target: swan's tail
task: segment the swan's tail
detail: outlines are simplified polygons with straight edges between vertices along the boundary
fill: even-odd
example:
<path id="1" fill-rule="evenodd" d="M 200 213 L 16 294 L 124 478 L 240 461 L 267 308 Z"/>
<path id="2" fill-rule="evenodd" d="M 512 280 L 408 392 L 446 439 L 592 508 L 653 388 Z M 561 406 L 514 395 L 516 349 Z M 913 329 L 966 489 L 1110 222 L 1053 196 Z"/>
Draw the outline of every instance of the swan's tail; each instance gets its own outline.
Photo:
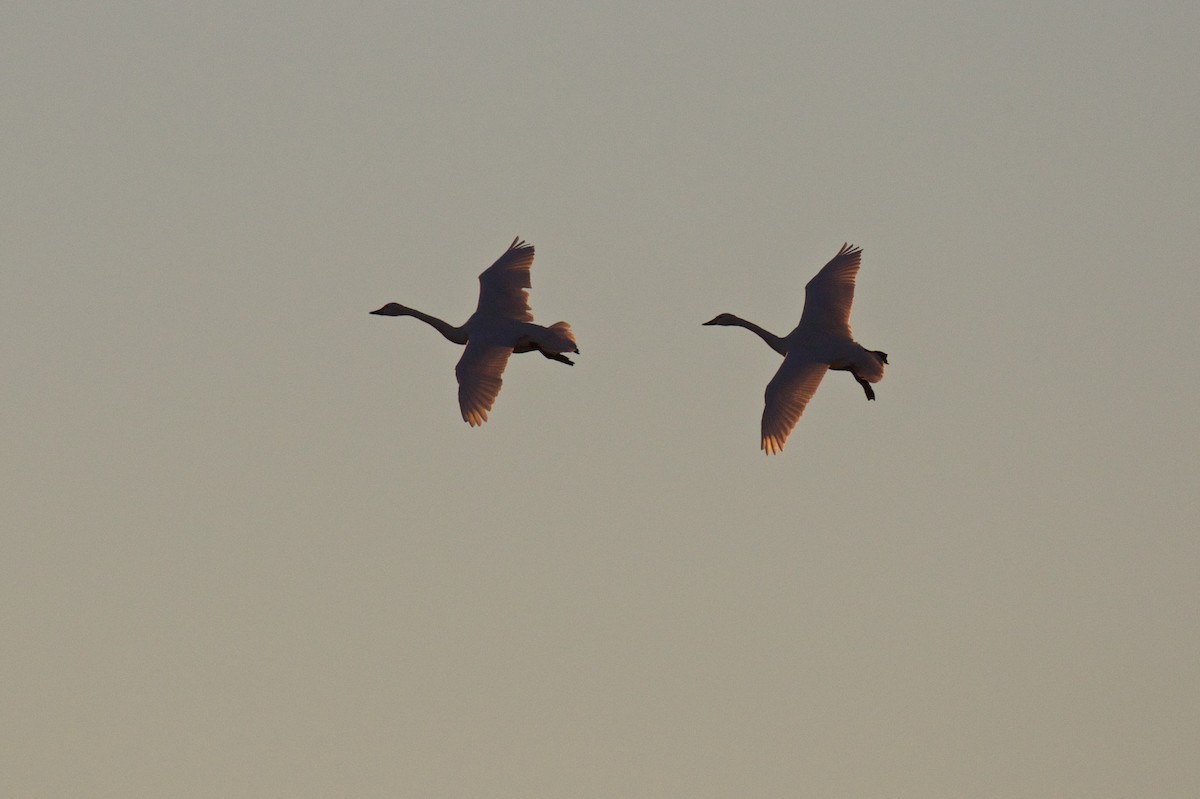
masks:
<path id="1" fill-rule="evenodd" d="M 542 349 L 558 353 L 569 352 L 579 353 L 573 333 L 568 323 L 564 321 L 559 321 L 548 327 L 543 341 L 538 341 Z"/>
<path id="2" fill-rule="evenodd" d="M 884 368 L 887 363 L 887 354 L 879 351 L 870 351 L 864 350 L 861 356 L 854 365 L 853 373 L 857 376 L 871 383 L 876 383 L 882 380 L 884 373 Z"/>

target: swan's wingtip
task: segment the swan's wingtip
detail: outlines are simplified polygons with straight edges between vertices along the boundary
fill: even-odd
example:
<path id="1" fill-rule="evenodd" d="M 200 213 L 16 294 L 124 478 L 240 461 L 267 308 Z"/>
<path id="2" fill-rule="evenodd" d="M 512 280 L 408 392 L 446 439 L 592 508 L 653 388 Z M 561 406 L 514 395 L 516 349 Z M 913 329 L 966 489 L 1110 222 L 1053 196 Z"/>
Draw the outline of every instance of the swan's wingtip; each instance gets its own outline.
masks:
<path id="1" fill-rule="evenodd" d="M 765 455 L 781 454 L 785 445 L 783 441 L 774 436 L 767 436 L 762 439 L 761 448 Z"/>

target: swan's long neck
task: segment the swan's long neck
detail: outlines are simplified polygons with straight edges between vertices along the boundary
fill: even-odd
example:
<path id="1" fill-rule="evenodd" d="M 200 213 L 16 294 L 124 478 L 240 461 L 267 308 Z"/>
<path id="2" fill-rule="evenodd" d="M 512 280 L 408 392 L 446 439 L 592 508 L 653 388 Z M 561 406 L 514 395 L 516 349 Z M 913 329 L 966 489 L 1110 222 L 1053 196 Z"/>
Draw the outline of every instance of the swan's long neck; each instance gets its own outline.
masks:
<path id="1" fill-rule="evenodd" d="M 465 345 L 468 339 L 467 331 L 462 327 L 456 327 L 438 318 L 410 308 L 405 308 L 405 314 L 418 319 L 430 325 L 447 339 L 456 344 Z"/>
<path id="2" fill-rule="evenodd" d="M 787 355 L 787 347 L 783 339 L 773 334 L 752 322 L 729 314 L 731 320 L 736 326 L 740 326 L 745 328 L 756 334 L 774 350 L 783 355 Z"/>

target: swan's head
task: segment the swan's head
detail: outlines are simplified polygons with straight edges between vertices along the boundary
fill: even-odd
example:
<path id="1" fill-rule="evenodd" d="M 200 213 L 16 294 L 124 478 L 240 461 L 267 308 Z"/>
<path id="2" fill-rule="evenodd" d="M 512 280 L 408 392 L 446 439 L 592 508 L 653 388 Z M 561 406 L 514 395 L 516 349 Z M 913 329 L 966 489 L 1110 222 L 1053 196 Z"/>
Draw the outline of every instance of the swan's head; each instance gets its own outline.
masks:
<path id="1" fill-rule="evenodd" d="M 377 310 L 369 312 L 372 314 L 390 316 L 400 316 L 409 314 L 410 309 L 397 303 L 389 303 Z"/>
<path id="2" fill-rule="evenodd" d="M 702 324 L 709 326 L 715 325 L 722 326 L 739 326 L 742 320 L 732 314 L 726 313 L 722 313 L 711 320 Z"/>

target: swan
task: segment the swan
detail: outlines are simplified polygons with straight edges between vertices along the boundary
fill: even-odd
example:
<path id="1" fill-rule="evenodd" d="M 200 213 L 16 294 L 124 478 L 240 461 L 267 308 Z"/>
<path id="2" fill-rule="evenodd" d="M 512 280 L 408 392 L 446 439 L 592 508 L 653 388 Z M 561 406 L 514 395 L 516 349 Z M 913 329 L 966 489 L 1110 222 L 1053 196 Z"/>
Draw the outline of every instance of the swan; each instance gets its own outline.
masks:
<path id="1" fill-rule="evenodd" d="M 782 452 L 786 440 L 828 370 L 849 371 L 864 390 L 868 401 L 876 398 L 871 384 L 881 381 L 888 358 L 886 353 L 866 349 L 853 340 L 849 320 L 856 279 L 861 260 L 861 249 L 845 243 L 840 251 L 807 283 L 805 303 L 799 323 L 791 333 L 781 338 L 753 323 L 724 312 L 703 325 L 740 326 L 753 332 L 784 357 L 784 361 L 766 388 L 761 428 L 761 448 L 768 455 Z"/>
<path id="2" fill-rule="evenodd" d="M 575 363 L 562 353 L 579 353 L 571 328 L 566 322 L 558 322 L 548 327 L 534 324 L 526 290 L 531 287 L 530 269 L 534 258 L 534 247 L 517 237 L 503 254 L 479 276 L 480 290 L 477 309 L 462 326 L 454 326 L 436 317 L 394 302 L 369 313 L 384 316 L 410 316 L 429 324 L 451 342 L 466 347 L 456 366 L 459 403 L 463 419 L 473 428 L 486 421 L 502 385 L 501 377 L 511 353 L 539 352 L 546 358 L 570 365 Z"/>

